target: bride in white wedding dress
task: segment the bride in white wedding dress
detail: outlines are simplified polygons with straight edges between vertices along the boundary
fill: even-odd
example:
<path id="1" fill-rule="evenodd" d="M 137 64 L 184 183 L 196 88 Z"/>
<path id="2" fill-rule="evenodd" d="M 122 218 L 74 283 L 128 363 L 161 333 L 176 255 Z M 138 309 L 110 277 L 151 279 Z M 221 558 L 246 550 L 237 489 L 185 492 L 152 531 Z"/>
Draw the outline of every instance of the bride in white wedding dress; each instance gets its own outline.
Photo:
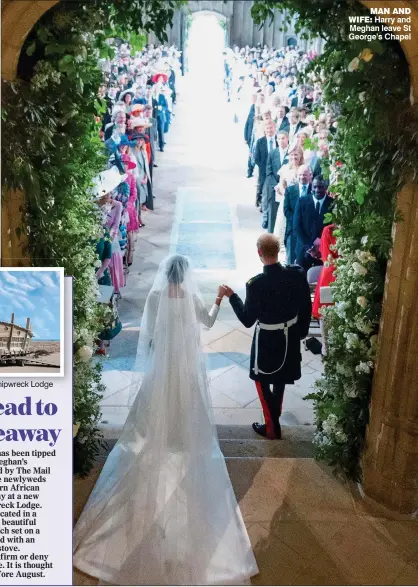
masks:
<path id="1" fill-rule="evenodd" d="M 123 585 L 237 585 L 250 584 L 250 577 L 259 572 L 219 445 L 210 399 L 206 368 L 200 340 L 200 322 L 210 328 L 216 320 L 221 299 L 207 312 L 188 261 L 184 256 L 175 255 L 162 262 L 146 303 L 141 326 L 138 357 L 146 355 L 145 375 L 119 440 L 110 454 L 77 524 L 74 533 L 74 565 L 82 571 L 98 578 L 102 584 Z"/>

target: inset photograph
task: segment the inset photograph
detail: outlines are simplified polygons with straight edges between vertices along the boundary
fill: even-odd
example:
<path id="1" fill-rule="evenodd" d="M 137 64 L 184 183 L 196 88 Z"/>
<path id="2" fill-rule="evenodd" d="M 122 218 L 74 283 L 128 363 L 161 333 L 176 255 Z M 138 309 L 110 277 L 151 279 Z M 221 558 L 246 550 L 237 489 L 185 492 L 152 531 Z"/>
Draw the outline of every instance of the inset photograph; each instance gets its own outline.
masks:
<path id="1" fill-rule="evenodd" d="M 38 376 L 53 377 L 64 375 L 63 346 L 63 285 L 64 271 L 60 268 L 0 268 L 0 376 Z"/>

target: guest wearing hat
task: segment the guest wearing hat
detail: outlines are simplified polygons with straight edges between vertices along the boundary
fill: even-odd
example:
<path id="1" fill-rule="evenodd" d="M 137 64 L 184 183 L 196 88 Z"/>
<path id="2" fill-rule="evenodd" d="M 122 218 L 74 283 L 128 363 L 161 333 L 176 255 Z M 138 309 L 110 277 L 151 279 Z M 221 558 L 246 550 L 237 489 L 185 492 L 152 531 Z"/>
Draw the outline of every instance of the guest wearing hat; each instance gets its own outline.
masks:
<path id="1" fill-rule="evenodd" d="M 136 206 L 137 200 L 137 190 L 136 179 L 132 172 L 135 169 L 136 165 L 131 159 L 128 154 L 123 154 L 122 159 L 125 165 L 126 171 L 128 176 L 126 180 L 129 186 L 129 196 L 127 204 L 127 212 L 129 218 L 127 224 L 128 249 L 127 258 L 127 263 L 128 267 L 132 264 L 133 258 L 135 238 L 135 234 L 142 225 L 139 224 L 138 218 L 138 214 Z"/>
<path id="2" fill-rule="evenodd" d="M 132 103 L 131 108 L 130 106 L 130 111 L 128 119 L 128 127 L 131 127 L 130 120 L 130 118 L 140 117 L 142 113 L 143 108 L 143 104 L 136 102 L 138 103 Z"/>
<path id="3" fill-rule="evenodd" d="M 134 96 L 134 92 L 132 89 L 128 89 L 121 92 L 117 100 L 123 102 L 125 109 L 126 114 L 129 115 L 131 106 Z"/>
<path id="4" fill-rule="evenodd" d="M 147 154 L 146 149 L 146 142 L 148 138 L 145 134 L 136 132 L 130 137 L 137 142 L 135 148 L 129 150 L 129 155 L 136 164 L 134 172 L 136 179 L 139 204 L 142 211 L 153 210 L 152 189 L 151 187 L 151 199 L 149 186 L 152 186 Z"/>
<path id="5" fill-rule="evenodd" d="M 98 205 L 103 208 L 104 214 L 103 224 L 108 230 L 112 251 L 110 266 L 110 271 L 112 283 L 116 293 L 120 294 L 119 290 L 124 284 L 124 278 L 122 258 L 120 253 L 119 238 L 119 226 L 123 209 L 122 204 L 112 198 L 113 191 L 126 179 L 127 175 L 121 175 L 116 166 L 104 171 L 93 180 L 93 194 L 96 196 Z M 102 265 L 102 271 L 99 278 L 103 277 L 103 262 Z"/>
<path id="6" fill-rule="evenodd" d="M 164 138 L 165 117 L 165 113 L 168 108 L 168 104 L 165 96 L 162 91 L 162 84 L 159 80 L 155 85 L 152 94 L 152 98 L 153 116 L 157 121 L 157 127 L 159 147 L 159 151 L 163 152 L 165 143 Z"/>
<path id="7" fill-rule="evenodd" d="M 146 129 L 150 128 L 151 124 L 141 117 L 134 117 L 132 116 L 129 122 L 130 124 L 130 130 L 131 134 L 137 133 L 146 134 Z M 147 153 L 148 163 L 150 166 L 151 158 L 151 148 L 150 141 L 148 140 L 145 147 Z"/>

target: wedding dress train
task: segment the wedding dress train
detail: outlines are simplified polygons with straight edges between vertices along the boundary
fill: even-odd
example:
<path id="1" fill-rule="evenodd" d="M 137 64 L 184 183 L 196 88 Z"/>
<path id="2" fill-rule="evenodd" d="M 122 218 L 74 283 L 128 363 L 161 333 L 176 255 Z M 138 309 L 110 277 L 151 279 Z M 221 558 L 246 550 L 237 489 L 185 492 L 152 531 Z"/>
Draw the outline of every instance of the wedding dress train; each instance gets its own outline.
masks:
<path id="1" fill-rule="evenodd" d="M 147 301 L 142 322 L 138 356 L 148 354 L 144 380 L 135 400 L 120 438 L 108 458 L 95 487 L 75 528 L 74 565 L 81 570 L 111 585 L 248 585 L 250 577 L 259 572 L 219 445 L 211 408 L 205 364 L 200 341 L 200 321 L 210 327 L 214 322 L 219 308 L 215 306 L 207 313 L 185 257 L 175 256 L 163 262 Z"/>

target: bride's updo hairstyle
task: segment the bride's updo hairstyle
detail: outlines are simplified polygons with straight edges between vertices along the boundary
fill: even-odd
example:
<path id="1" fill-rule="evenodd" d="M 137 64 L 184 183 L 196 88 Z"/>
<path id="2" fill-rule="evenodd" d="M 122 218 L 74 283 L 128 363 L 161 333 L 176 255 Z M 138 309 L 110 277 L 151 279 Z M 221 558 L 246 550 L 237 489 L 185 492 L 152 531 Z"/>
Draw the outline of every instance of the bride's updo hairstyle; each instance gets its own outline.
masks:
<path id="1" fill-rule="evenodd" d="M 186 272 L 189 268 L 189 263 L 186 257 L 179 255 L 175 255 L 168 259 L 166 269 L 166 273 L 167 279 L 169 284 L 177 285 L 181 285 L 184 280 Z"/>

